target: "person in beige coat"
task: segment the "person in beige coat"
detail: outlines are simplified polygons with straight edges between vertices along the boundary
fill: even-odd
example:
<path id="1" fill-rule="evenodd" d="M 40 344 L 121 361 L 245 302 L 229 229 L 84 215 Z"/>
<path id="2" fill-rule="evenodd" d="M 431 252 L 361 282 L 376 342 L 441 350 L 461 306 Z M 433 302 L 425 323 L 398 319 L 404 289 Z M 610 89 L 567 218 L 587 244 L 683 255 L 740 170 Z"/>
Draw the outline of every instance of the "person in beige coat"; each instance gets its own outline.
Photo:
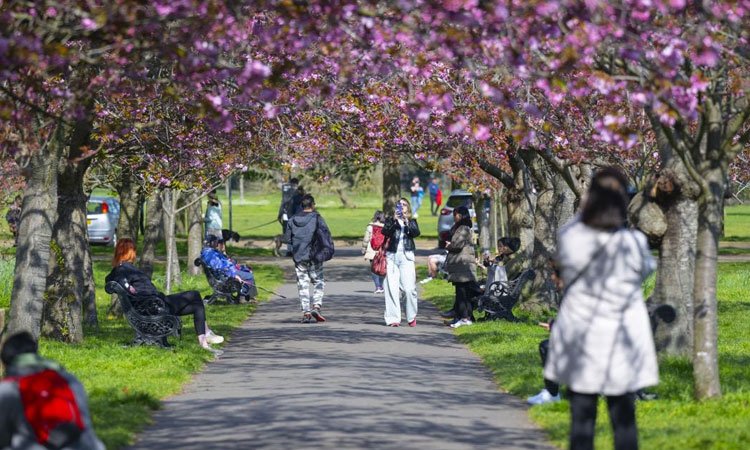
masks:
<path id="1" fill-rule="evenodd" d="M 642 292 L 642 283 L 655 267 L 654 259 L 649 252 L 645 235 L 639 231 L 625 228 L 628 199 L 626 192 L 627 180 L 621 171 L 606 167 L 595 174 L 580 214 L 559 230 L 556 261 L 564 288 L 561 307 L 549 339 L 549 352 L 544 371 L 545 378 L 568 386 L 571 412 L 570 449 L 593 449 L 598 395 L 606 396 L 613 430 L 616 450 L 632 450 L 638 448 L 634 395 L 637 390 L 658 384 L 658 366 L 650 323 Z"/>
<path id="2" fill-rule="evenodd" d="M 384 224 L 385 216 L 383 211 L 377 210 L 374 215 L 371 222 L 367 226 L 362 242 L 362 253 L 366 261 L 371 264 L 377 252 L 378 251 L 372 248 L 373 235 L 381 234 L 381 246 L 382 244 L 382 228 Z M 371 272 L 372 278 L 375 285 L 375 294 L 384 293 L 383 282 L 385 277 Z"/>
<path id="3" fill-rule="evenodd" d="M 451 238 L 446 247 L 448 254 L 446 258 L 445 268 L 448 273 L 448 280 L 453 283 L 455 287 L 456 297 L 454 309 L 455 313 L 455 319 L 451 326 L 455 328 L 472 324 L 473 312 L 472 299 L 477 289 L 476 266 L 476 258 L 473 240 L 472 221 L 467 207 L 461 206 L 454 209 L 454 225 L 451 231 Z"/>

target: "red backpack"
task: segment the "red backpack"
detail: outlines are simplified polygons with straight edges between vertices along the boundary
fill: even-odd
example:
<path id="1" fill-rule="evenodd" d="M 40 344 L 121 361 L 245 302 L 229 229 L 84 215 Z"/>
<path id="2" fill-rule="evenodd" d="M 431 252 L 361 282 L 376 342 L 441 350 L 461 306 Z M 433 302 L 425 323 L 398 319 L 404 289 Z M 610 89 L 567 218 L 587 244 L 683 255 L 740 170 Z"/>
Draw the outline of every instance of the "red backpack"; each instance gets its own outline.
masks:
<path id="1" fill-rule="evenodd" d="M 46 369 L 42 371 L 29 375 L 7 378 L 17 382 L 22 403 L 25 417 L 31 426 L 39 443 L 49 448 L 56 449 L 64 447 L 73 443 L 80 437 L 85 427 L 82 415 L 77 403 L 75 396 L 66 379 L 54 370 Z"/>
<path id="2" fill-rule="evenodd" d="M 385 239 L 384 235 L 382 233 L 382 226 L 372 225 L 372 234 L 370 242 L 370 246 L 371 246 L 373 250 L 379 250 L 383 244 Z"/>

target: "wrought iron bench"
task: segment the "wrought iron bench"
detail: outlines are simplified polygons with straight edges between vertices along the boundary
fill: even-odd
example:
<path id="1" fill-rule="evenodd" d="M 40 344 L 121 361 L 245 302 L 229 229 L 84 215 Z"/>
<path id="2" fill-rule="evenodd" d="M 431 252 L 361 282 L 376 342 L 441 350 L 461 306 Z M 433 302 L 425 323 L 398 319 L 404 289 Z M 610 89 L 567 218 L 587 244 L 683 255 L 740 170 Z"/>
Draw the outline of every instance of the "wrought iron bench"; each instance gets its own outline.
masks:
<path id="1" fill-rule="evenodd" d="M 116 294 L 121 304 L 124 316 L 135 332 L 135 337 L 132 345 L 156 345 L 162 347 L 170 347 L 167 338 L 171 336 L 181 337 L 181 321 L 179 317 L 170 313 L 163 299 L 157 296 L 150 296 L 146 297 L 133 295 L 116 281 L 109 281 L 105 287 L 105 291 L 110 294 Z"/>
<path id="2" fill-rule="evenodd" d="M 521 292 L 526 282 L 533 280 L 536 275 L 534 269 L 527 269 L 514 279 L 509 281 L 495 281 L 486 286 L 484 294 L 476 297 L 477 306 L 477 310 L 485 312 L 487 320 L 494 320 L 503 319 L 511 321 L 517 321 L 516 317 L 512 314 L 512 308 L 516 305 L 520 298 Z"/>
<path id="3" fill-rule="evenodd" d="M 257 290 L 256 286 L 243 283 L 232 277 L 227 276 L 225 273 L 211 268 L 199 257 L 194 260 L 194 265 L 202 268 L 207 280 L 213 291 L 212 294 L 204 298 L 204 303 L 209 304 L 213 303 L 218 299 L 223 298 L 227 303 L 238 304 L 242 295 L 248 301 L 254 299 L 257 295 Z"/>

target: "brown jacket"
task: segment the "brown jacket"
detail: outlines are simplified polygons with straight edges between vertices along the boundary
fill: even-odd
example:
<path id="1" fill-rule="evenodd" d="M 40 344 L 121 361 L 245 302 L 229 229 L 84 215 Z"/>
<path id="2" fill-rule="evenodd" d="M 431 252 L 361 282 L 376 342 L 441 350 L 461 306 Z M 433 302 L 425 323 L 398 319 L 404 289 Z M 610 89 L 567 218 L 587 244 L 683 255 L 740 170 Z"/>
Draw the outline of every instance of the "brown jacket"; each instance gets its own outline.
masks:
<path id="1" fill-rule="evenodd" d="M 448 273 L 448 280 L 452 282 L 467 282 L 476 280 L 476 265 L 475 250 L 472 237 L 472 231 L 467 225 L 461 225 L 455 231 L 450 242 L 447 246 L 448 253 L 445 268 Z"/>

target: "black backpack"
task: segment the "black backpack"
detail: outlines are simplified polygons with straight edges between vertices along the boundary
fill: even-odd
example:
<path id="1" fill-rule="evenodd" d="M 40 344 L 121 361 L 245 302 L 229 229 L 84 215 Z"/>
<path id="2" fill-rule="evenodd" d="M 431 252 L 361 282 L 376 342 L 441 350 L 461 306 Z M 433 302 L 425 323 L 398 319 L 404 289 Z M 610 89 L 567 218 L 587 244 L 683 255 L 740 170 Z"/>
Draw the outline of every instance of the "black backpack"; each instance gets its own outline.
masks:
<path id="1" fill-rule="evenodd" d="M 330 232 L 325 222 L 322 222 L 320 217 L 318 214 L 316 228 L 311 247 L 311 258 L 313 262 L 320 263 L 331 260 L 335 252 L 334 245 Z"/>

